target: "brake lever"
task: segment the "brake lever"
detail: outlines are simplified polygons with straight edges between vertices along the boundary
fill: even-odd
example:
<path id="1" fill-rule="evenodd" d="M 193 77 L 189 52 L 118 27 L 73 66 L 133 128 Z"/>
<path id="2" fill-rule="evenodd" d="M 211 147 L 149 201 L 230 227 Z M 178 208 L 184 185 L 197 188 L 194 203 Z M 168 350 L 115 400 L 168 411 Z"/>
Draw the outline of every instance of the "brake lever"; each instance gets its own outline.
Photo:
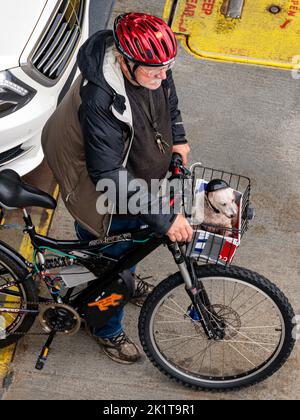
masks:
<path id="1" fill-rule="evenodd" d="M 184 166 L 181 166 L 180 170 L 181 169 L 183 173 L 184 178 L 185 177 L 187 177 L 191 176 L 191 171 Z"/>

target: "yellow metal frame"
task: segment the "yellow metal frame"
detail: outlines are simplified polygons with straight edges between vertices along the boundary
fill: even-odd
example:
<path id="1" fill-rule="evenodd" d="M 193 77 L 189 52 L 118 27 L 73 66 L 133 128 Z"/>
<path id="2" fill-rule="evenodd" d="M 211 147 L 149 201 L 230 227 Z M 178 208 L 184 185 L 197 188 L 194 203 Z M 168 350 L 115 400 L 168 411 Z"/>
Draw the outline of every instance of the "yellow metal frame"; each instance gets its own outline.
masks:
<path id="1" fill-rule="evenodd" d="M 224 0 L 178 0 L 171 26 L 187 52 L 198 58 L 216 61 L 222 61 L 265 66 L 290 70 L 299 69 L 300 57 L 300 0 L 259 0 L 245 0 L 243 13 L 240 19 L 227 18 L 220 12 Z M 174 0 L 166 0 L 163 16 L 167 22 L 170 17 Z M 280 7 L 280 13 L 272 14 L 268 9 L 272 4 Z M 207 16 L 203 9 L 203 4 L 213 9 L 207 9 Z"/>

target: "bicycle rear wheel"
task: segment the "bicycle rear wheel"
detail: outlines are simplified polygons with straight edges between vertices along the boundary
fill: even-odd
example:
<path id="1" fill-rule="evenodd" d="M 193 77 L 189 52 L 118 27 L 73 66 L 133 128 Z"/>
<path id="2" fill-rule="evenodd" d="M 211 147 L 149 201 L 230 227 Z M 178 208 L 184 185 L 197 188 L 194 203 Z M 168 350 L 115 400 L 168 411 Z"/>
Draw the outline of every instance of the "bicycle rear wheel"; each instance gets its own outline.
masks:
<path id="1" fill-rule="evenodd" d="M 249 270 L 238 267 L 222 267 L 210 265 L 196 267 L 196 276 L 203 284 L 211 304 L 211 308 L 225 327 L 225 338 L 217 340 L 209 340 L 203 329 L 195 311 L 191 311 L 191 302 L 180 273 L 172 275 L 159 284 L 145 302 L 140 314 L 139 325 L 140 339 L 145 352 L 153 364 L 168 376 L 185 385 L 198 389 L 228 390 L 252 385 L 269 377 L 281 367 L 290 355 L 295 343 L 292 332 L 294 313 L 287 299 L 277 287 L 265 278 Z"/>
<path id="2" fill-rule="evenodd" d="M 24 335 L 31 327 L 36 317 L 36 313 L 25 313 L 21 310 L 28 310 L 37 311 L 38 305 L 38 298 L 35 285 L 33 280 L 29 278 L 21 282 L 26 276 L 29 273 L 21 267 L 13 260 L 0 251 L 0 348 L 4 348 L 14 343 Z"/>

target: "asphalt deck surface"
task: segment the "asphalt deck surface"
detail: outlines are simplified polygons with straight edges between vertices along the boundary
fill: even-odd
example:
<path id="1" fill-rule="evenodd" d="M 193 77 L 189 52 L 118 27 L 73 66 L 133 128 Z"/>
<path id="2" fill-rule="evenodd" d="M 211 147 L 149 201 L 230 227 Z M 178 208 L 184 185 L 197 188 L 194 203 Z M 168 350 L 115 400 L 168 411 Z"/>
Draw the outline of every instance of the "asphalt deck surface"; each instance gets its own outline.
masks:
<path id="1" fill-rule="evenodd" d="M 299 181 L 300 81 L 293 79 L 290 72 L 261 67 L 221 63 L 210 61 L 200 61 L 180 47 L 174 73 L 181 109 L 192 150 L 190 162 L 200 161 L 210 167 L 221 168 L 249 176 L 252 181 L 252 202 L 256 210 L 256 217 L 240 248 L 235 264 L 257 271 L 273 281 L 284 291 L 294 308 L 296 314 L 300 314 L 299 271 L 300 231 Z M 3 393 L 3 400 L 45 399 L 134 400 L 159 400 L 262 399 L 300 399 L 300 347 L 298 342 L 292 355 L 284 367 L 270 379 L 251 388 L 235 392 L 215 394 L 194 391 L 183 387 L 165 377 L 143 356 L 142 360 L 132 366 L 123 366 L 108 359 L 92 339 L 81 330 L 75 337 L 57 337 L 54 342 L 45 369 L 39 373 L 33 368 L 44 340 L 35 336 L 27 336 L 19 342 Z M 139 267 L 139 274 L 152 277 L 154 285 L 176 270 L 168 251 L 163 247 L 147 258 Z M 131 0 L 116 1 L 109 27 L 114 16 L 124 11 L 144 11 L 162 16 L 163 2 L 156 0 L 151 2 Z M 50 236 L 70 239 L 74 237 L 73 222 L 60 201 L 51 226 Z M 125 322 L 126 332 L 138 342 L 137 327 L 139 309 L 128 304 Z"/>

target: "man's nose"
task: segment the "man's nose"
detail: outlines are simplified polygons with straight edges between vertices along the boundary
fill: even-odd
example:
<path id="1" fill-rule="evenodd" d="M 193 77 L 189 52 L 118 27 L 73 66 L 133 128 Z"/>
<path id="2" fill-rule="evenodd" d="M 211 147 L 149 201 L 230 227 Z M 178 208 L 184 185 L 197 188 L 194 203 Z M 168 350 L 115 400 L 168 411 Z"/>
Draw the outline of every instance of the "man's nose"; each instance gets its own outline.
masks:
<path id="1" fill-rule="evenodd" d="M 162 69 L 157 77 L 163 80 L 165 80 L 167 77 L 167 73 L 166 75 L 167 70 L 163 69 Z"/>

